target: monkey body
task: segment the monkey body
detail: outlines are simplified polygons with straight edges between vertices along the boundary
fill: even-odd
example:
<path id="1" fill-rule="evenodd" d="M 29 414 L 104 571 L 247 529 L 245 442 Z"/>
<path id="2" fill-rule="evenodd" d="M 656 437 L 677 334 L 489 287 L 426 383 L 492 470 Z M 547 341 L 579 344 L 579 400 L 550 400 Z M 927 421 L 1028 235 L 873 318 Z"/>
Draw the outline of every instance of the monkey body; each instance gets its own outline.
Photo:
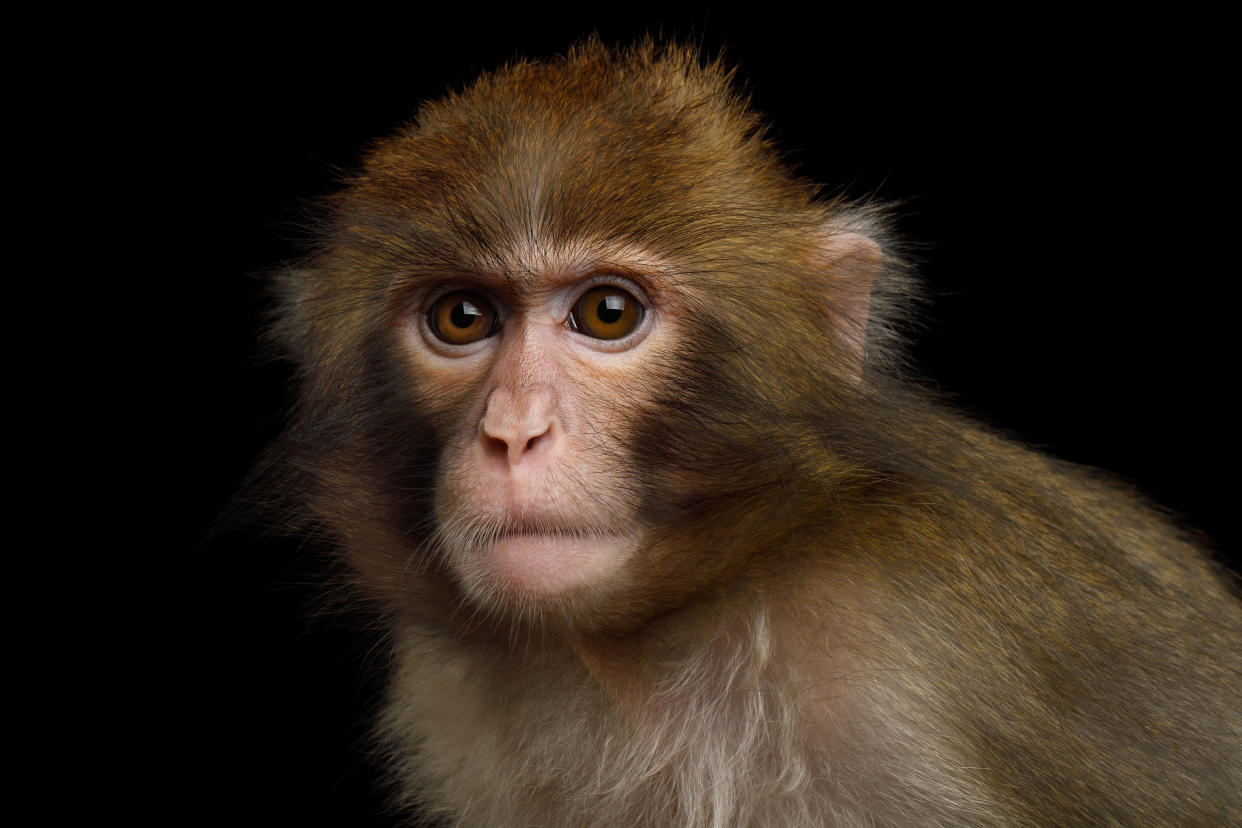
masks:
<path id="1" fill-rule="evenodd" d="M 393 635 L 394 675 L 382 730 L 405 801 L 427 817 L 476 826 L 1225 824 L 1242 822 L 1242 607 L 1196 543 L 1136 496 L 1099 475 L 1033 453 L 960 417 L 899 376 L 893 331 L 910 289 L 899 251 L 877 209 L 821 199 L 787 173 L 718 63 L 703 67 L 690 51 L 647 44 L 619 53 L 590 42 L 556 63 L 515 65 L 423 110 L 416 125 L 373 148 L 360 175 L 335 199 L 316 253 L 282 275 L 275 338 L 298 367 L 302 397 L 272 465 L 293 514 L 313 516 Z"/>
<path id="2" fill-rule="evenodd" d="M 479 640 L 463 650 L 460 638 L 408 630 L 395 647 L 398 669 L 384 732 L 408 759 L 409 788 L 468 825 L 857 825 L 1234 824 L 1238 817 L 1238 613 L 1220 615 L 1232 599 L 1192 545 L 1126 493 L 981 434 L 1002 448 L 985 466 L 1020 469 L 1011 480 L 980 481 L 965 507 L 962 488 L 925 492 L 923 502 L 880 496 L 863 526 L 803 526 L 821 549 L 810 556 L 804 543 L 772 552 L 791 568 L 753 577 L 746 596 L 709 597 L 622 639 L 577 639 L 528 630 L 514 640 Z M 1008 513 L 1014 534 L 1001 544 L 994 532 Z M 1154 607 L 1134 602 L 1136 583 L 1151 591 Z M 982 523 L 972 507 L 997 513 Z M 835 543 L 851 547 L 844 563 Z"/>

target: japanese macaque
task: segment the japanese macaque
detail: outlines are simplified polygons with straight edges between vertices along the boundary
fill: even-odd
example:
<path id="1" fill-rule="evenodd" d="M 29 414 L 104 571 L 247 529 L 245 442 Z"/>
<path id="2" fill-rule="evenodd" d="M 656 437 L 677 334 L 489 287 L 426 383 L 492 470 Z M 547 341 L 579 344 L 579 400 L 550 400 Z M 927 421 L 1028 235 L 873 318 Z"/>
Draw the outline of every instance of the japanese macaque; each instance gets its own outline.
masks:
<path id="1" fill-rule="evenodd" d="M 822 196 L 787 170 L 720 62 L 702 62 L 693 50 L 650 43 L 615 50 L 592 40 L 552 63 L 518 62 L 422 109 L 413 125 L 373 147 L 357 174 L 330 204 L 316 251 L 279 277 L 275 339 L 298 367 L 300 398 L 266 476 L 294 521 L 331 544 L 353 577 L 353 595 L 387 625 L 394 666 L 381 729 L 402 801 L 416 817 L 465 827 L 1242 824 L 1242 603 L 1196 542 L 1129 490 L 1102 475 L 1037 454 L 955 413 L 902 375 L 897 332 L 912 280 L 881 208 Z"/>

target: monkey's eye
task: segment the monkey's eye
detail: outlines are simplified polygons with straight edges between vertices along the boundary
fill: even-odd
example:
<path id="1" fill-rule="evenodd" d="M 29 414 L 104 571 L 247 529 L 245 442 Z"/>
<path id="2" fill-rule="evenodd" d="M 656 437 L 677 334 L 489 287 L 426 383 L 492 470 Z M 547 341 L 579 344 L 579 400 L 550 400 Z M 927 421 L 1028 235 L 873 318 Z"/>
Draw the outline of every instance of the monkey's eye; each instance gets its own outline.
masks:
<path id="1" fill-rule="evenodd" d="M 447 343 L 455 345 L 466 345 L 496 334 L 496 315 L 490 304 L 477 293 L 469 291 L 454 291 L 439 298 L 430 310 L 428 319 L 430 327 L 435 336 Z"/>
<path id="2" fill-rule="evenodd" d="M 612 285 L 599 285 L 589 289 L 578 301 L 570 313 L 570 323 L 574 330 L 596 339 L 613 340 L 626 336 L 637 328 L 643 317 L 643 306 L 627 291 Z"/>

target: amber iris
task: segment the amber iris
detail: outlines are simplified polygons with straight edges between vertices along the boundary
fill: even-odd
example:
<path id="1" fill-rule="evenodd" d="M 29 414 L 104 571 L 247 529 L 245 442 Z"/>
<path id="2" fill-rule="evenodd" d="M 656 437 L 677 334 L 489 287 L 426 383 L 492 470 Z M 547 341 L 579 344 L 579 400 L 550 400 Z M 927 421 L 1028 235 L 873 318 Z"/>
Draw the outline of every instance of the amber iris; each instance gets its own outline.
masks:
<path id="1" fill-rule="evenodd" d="M 437 299 L 429 314 L 429 324 L 434 334 L 444 342 L 455 345 L 466 345 L 491 336 L 495 331 L 496 315 L 491 305 L 477 293 L 466 291 L 455 291 Z"/>
<path id="2" fill-rule="evenodd" d="M 596 339 L 613 340 L 626 336 L 637 328 L 642 319 L 643 311 L 642 305 L 627 291 L 611 285 L 599 285 L 588 290 L 577 302 L 572 313 L 572 322 L 575 330 Z"/>

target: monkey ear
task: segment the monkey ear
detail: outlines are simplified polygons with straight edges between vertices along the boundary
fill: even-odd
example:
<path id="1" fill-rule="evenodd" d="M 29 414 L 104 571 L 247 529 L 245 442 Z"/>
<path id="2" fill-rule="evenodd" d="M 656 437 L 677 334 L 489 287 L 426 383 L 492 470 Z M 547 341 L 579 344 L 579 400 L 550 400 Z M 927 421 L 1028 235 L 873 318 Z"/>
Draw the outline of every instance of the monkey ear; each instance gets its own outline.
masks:
<path id="1" fill-rule="evenodd" d="M 819 247 L 820 271 L 824 276 L 823 289 L 824 305 L 830 324 L 851 363 L 851 373 L 855 379 L 861 376 L 866 340 L 866 332 L 871 310 L 872 288 L 884 262 L 884 255 L 879 244 L 871 238 L 855 231 L 830 227 L 826 229 Z"/>

